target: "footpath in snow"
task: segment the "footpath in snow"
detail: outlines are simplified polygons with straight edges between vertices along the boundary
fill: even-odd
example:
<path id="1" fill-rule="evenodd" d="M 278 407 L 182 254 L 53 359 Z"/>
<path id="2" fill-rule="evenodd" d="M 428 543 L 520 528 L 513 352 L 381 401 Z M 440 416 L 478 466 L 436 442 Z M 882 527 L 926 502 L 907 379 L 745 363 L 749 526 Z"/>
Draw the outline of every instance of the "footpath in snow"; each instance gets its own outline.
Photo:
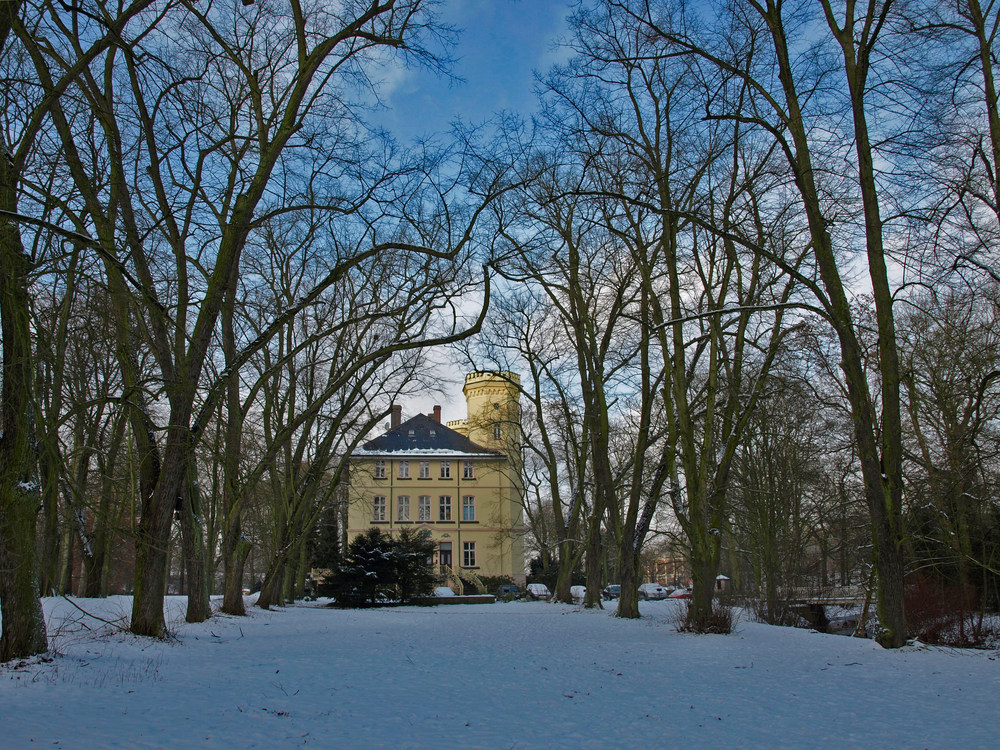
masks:
<path id="1" fill-rule="evenodd" d="M 5 748 L 371 748 L 663 748 L 678 747 L 995 748 L 1000 738 L 1000 653 L 916 647 L 888 652 L 870 641 L 740 621 L 730 636 L 697 636 L 675 632 L 676 602 L 643 602 L 641 621 L 618 620 L 606 612 L 541 602 L 353 611 L 302 605 L 266 612 L 252 607 L 248 618 L 215 617 L 198 626 L 182 623 L 184 599 L 170 598 L 167 615 L 175 636 L 165 642 L 135 638 L 83 613 L 65 599 L 44 601 L 56 657 L 0 666 L 0 747 Z M 72 600 L 81 608 L 107 621 L 126 621 L 130 599 L 116 596 L 106 600 Z"/>

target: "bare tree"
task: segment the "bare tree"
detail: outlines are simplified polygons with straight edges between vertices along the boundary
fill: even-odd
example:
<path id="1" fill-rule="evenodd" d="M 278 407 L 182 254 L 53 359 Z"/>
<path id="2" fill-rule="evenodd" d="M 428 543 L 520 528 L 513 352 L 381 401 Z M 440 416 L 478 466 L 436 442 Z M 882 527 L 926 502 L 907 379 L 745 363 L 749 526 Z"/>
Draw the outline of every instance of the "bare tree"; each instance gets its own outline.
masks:
<path id="1" fill-rule="evenodd" d="M 519 455 L 523 509 L 538 558 L 545 571 L 556 565 L 558 572 L 552 598 L 569 604 L 575 601 L 570 592 L 573 575 L 583 559 L 592 483 L 589 478 L 589 426 L 580 415 L 576 351 L 567 345 L 566 324 L 539 286 L 507 283 L 494 297 L 484 333 L 464 347 L 470 368 L 483 369 L 482 362 L 490 362 L 489 368 L 497 372 L 516 371 L 523 373 L 516 385 L 528 407 L 522 409 L 520 429 L 504 434 L 517 435 L 518 445 L 508 445 L 507 454 Z"/>
<path id="2" fill-rule="evenodd" d="M 30 301 L 28 286 L 32 263 L 21 240 L 22 227 L 44 225 L 44 208 L 22 206 L 26 172 L 52 107 L 85 67 L 113 42 L 131 17 L 149 3 L 141 0 L 117 13 L 108 13 L 105 30 L 81 45 L 79 62 L 64 67 L 42 92 L 36 87 L 22 84 L 32 79 L 15 74 L 5 87 L 4 117 L 14 113 L 15 126 L 6 130 L 16 142 L 4 142 L 0 171 L 0 303 L 3 330 L 3 376 L 0 418 L 0 568 L 6 571 L 0 584 L 0 603 L 4 613 L 0 645 L 0 660 L 38 653 L 46 649 L 45 628 L 37 595 L 37 570 L 34 553 L 35 519 L 39 489 L 35 448 L 33 373 L 30 331 Z M 7 43 L 12 34 L 23 42 L 22 18 L 30 18 L 35 7 L 26 10 L 20 0 L 0 5 L 0 52 L 8 69 L 15 68 L 14 43 Z M 45 204 L 50 197 L 42 193 L 40 203 Z M 52 184 L 44 179 L 37 183 L 43 186 Z"/>
<path id="3" fill-rule="evenodd" d="M 936 572 L 937 576 L 954 584 L 971 610 L 997 600 L 998 548 L 996 544 L 996 485 L 992 469 L 997 461 L 995 425 L 1000 411 L 996 385 L 1000 379 L 1000 342 L 997 335 L 997 307 L 995 287 L 993 293 L 969 290 L 962 293 L 952 291 L 919 300 L 921 304 L 900 317 L 906 412 L 908 416 L 908 494 L 912 544 L 915 548 L 914 569 Z"/>
<path id="4" fill-rule="evenodd" d="M 615 2 L 616 7 L 645 23 L 651 32 L 668 41 L 675 52 L 693 56 L 717 70 L 719 91 L 734 87 L 747 91 L 746 97 L 716 97 L 708 101 L 709 115 L 749 122 L 769 133 L 787 159 L 808 225 L 808 243 L 823 286 L 810 285 L 839 339 L 872 525 L 879 592 L 880 644 L 896 648 L 906 642 L 903 600 L 902 468 L 898 354 L 896 345 L 893 304 L 881 203 L 887 196 L 878 186 L 877 177 L 888 178 L 887 171 L 877 173 L 868 116 L 876 101 L 899 115 L 892 123 L 909 123 L 918 98 L 900 84 L 910 81 L 904 74 L 892 79 L 893 66 L 902 60 L 900 44 L 887 48 L 897 19 L 892 2 L 847 3 L 839 9 L 824 0 L 818 8 L 787 9 L 781 2 L 748 0 L 724 6 L 727 34 L 715 36 L 675 23 L 660 11 L 663 5 L 646 2 Z M 832 232 L 836 204 L 827 200 L 825 190 L 833 185 L 819 183 L 825 158 L 836 150 L 837 140 L 816 138 L 814 125 L 837 131 L 821 106 L 831 102 L 820 94 L 831 89 L 823 83 L 832 76 L 840 77 L 847 97 L 832 107 L 847 115 L 848 131 L 858 165 L 848 184 L 860 208 L 860 219 L 849 223 L 846 232 Z M 866 376 L 837 243 L 853 247 L 856 241 L 862 246 L 877 311 L 880 381 L 877 399 Z M 811 20 L 829 27 L 829 39 L 841 62 L 827 66 L 812 64 L 813 57 L 795 55 L 801 40 L 797 35 Z M 882 143 L 900 143 L 890 132 L 879 133 Z"/>
<path id="5" fill-rule="evenodd" d="M 799 264 L 779 238 L 765 236 L 767 216 L 761 184 L 771 171 L 771 152 L 747 125 L 706 121 L 700 106 L 705 93 L 697 69 L 672 54 L 662 37 L 651 33 L 648 23 L 611 2 L 575 16 L 577 59 L 551 79 L 557 129 L 586 166 L 587 179 L 580 189 L 600 207 L 594 221 L 621 252 L 632 276 L 624 294 L 633 381 L 623 424 L 631 424 L 635 436 L 627 456 L 621 455 L 617 473 L 609 465 L 604 493 L 609 499 L 609 521 L 619 542 L 619 566 L 622 584 L 619 616 L 638 617 L 636 598 L 642 545 L 659 502 L 669 494 L 691 546 L 695 591 L 691 620 L 701 622 L 709 615 L 722 533 L 729 471 L 736 446 L 782 335 L 782 308 L 789 302 L 795 280 L 780 280 L 771 259 L 745 251 L 732 235 L 743 232 L 746 242 L 767 246 L 773 256 L 794 267 Z"/>
<path id="6" fill-rule="evenodd" d="M 89 134 L 76 131 L 62 107 L 53 104 L 54 122 L 85 212 L 80 214 L 79 228 L 93 227 L 111 289 L 121 305 L 117 315 L 120 364 L 129 390 L 138 384 L 129 346 L 130 320 L 142 320 L 142 336 L 155 357 L 168 412 L 160 441 L 153 411 L 133 407 L 133 428 L 144 462 L 132 629 L 139 634 L 163 634 L 162 607 L 170 531 L 178 497 L 192 499 L 193 451 L 206 422 L 198 419 L 200 398 L 215 399 L 216 388 L 201 389 L 217 326 L 250 232 L 270 215 L 314 209 L 345 217 L 350 249 L 366 245 L 357 257 L 341 256 L 328 275 L 240 354 L 244 360 L 359 261 L 392 249 L 435 257 L 452 257 L 471 241 L 470 230 L 478 215 L 414 204 L 413 180 L 394 179 L 378 168 L 387 160 L 364 150 L 365 135 L 352 106 L 352 84 L 365 82 L 365 67 L 378 49 L 403 49 L 420 57 L 420 36 L 434 20 L 420 1 L 352 2 L 333 7 L 196 5 L 185 2 L 164 6 L 159 15 L 140 15 L 129 31 L 130 42 L 110 49 L 102 60 L 108 74 L 101 79 L 87 70 L 78 85 L 81 98 L 97 116 L 110 166 L 107 176 L 92 170 L 79 145 Z M 57 87 L 50 72 L 80 58 L 74 30 L 101 24 L 78 11 L 41 4 L 40 25 L 20 33 L 45 92 Z M 435 176 L 419 170 L 408 173 L 419 183 Z M 450 199 L 446 186 L 437 197 Z"/>

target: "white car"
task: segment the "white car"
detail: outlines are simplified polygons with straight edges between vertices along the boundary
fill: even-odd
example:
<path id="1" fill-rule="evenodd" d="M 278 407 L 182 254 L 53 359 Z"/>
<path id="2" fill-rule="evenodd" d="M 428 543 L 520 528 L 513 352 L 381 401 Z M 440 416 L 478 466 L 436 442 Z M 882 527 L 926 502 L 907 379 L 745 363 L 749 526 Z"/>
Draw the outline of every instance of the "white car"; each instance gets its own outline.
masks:
<path id="1" fill-rule="evenodd" d="M 545 584 L 539 583 L 532 583 L 527 584 L 526 593 L 526 597 L 530 600 L 549 600 L 551 597 L 551 593 Z"/>
<path id="2" fill-rule="evenodd" d="M 575 585 L 570 587 L 570 592 L 575 602 L 580 603 L 584 601 L 586 594 L 586 587 L 581 585 Z"/>
<path id="3" fill-rule="evenodd" d="M 644 583 L 639 586 L 638 593 L 640 600 L 657 600 L 666 599 L 670 593 L 663 587 L 656 583 Z"/>

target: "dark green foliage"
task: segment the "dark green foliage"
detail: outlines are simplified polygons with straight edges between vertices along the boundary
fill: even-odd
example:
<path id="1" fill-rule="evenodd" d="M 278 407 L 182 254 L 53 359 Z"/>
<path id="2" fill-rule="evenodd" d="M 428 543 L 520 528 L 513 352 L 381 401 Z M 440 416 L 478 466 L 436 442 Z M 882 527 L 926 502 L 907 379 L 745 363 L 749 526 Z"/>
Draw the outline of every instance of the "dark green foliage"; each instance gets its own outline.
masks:
<path id="1" fill-rule="evenodd" d="M 494 576 L 480 576 L 480 579 L 486 587 L 486 592 L 493 595 L 501 600 L 501 587 L 506 586 L 517 586 L 517 584 L 511 576 L 503 575 L 498 575 Z M 524 587 L 518 586 L 519 591 Z"/>
<path id="2" fill-rule="evenodd" d="M 308 551 L 310 567 L 315 568 L 336 569 L 340 563 L 341 554 L 339 536 L 339 507 L 335 504 L 330 504 L 320 515 L 314 528 L 308 540 Z"/>
<path id="3" fill-rule="evenodd" d="M 351 607 L 373 606 L 381 601 L 392 598 L 395 573 L 392 551 L 392 539 L 377 528 L 372 528 L 357 537 L 349 544 L 345 558 L 337 570 L 334 581 L 335 596 L 339 605 Z"/>
<path id="4" fill-rule="evenodd" d="M 406 603 L 416 596 L 429 595 L 432 591 L 435 580 L 432 570 L 432 556 L 436 546 L 426 530 L 417 532 L 409 528 L 404 528 L 394 543 L 395 578 L 398 589 L 399 600 Z"/>
<path id="5" fill-rule="evenodd" d="M 397 540 L 373 527 L 349 543 L 345 558 L 337 569 L 334 581 L 334 589 L 338 607 L 367 607 L 396 602 L 406 602 L 417 596 L 430 594 L 435 579 L 431 572 L 431 557 L 434 545 L 426 533 L 404 529 Z"/>

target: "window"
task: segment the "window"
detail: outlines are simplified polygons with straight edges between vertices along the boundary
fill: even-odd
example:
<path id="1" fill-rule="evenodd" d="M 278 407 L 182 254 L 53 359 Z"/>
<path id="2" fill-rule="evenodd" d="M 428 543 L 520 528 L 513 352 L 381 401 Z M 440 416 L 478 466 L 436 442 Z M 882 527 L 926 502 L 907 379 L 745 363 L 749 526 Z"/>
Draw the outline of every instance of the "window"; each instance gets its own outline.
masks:
<path id="1" fill-rule="evenodd" d="M 493 430 L 494 440 L 500 440 L 502 437 L 502 430 L 500 424 L 495 424 Z"/>
<path id="2" fill-rule="evenodd" d="M 402 495 L 397 497 L 397 520 L 401 522 L 410 522 L 410 496 Z"/>
<path id="3" fill-rule="evenodd" d="M 440 478 L 445 479 L 451 477 L 451 470 L 450 461 L 440 461 Z"/>
<path id="4" fill-rule="evenodd" d="M 421 461 L 419 464 L 419 479 L 430 479 L 430 468 L 429 470 L 430 462 L 428 461 Z"/>
<path id="5" fill-rule="evenodd" d="M 410 477 L 409 470 L 409 461 L 398 461 L 398 474 L 399 478 L 403 479 L 407 479 Z"/>
<path id="6" fill-rule="evenodd" d="M 386 519 L 386 496 L 376 496 L 373 498 L 372 511 L 372 518 L 373 522 L 384 522 Z"/>
<path id="7" fill-rule="evenodd" d="M 476 542 L 472 541 L 463 542 L 463 567 L 470 568 L 476 567 Z"/>
<path id="8" fill-rule="evenodd" d="M 408 437 L 413 438 L 411 437 L 415 437 L 415 431 L 414 429 L 410 429 L 408 432 Z"/>
<path id="9" fill-rule="evenodd" d="M 431 500 L 430 496 L 420 496 L 418 499 L 418 521 L 423 522 L 431 522 Z"/>
<path id="10" fill-rule="evenodd" d="M 463 496 L 462 503 L 462 520 L 468 522 L 475 521 L 475 496 Z"/>
<path id="11" fill-rule="evenodd" d="M 474 466 L 473 462 L 469 461 L 463 461 L 463 479 L 475 479 Z"/>
<path id="12" fill-rule="evenodd" d="M 450 496 L 439 496 L 439 521 L 452 521 L 452 504 Z"/>
<path id="13" fill-rule="evenodd" d="M 375 461 L 374 468 L 374 478 L 378 479 L 382 479 L 386 478 L 386 463 L 384 459 L 379 459 Z"/>

